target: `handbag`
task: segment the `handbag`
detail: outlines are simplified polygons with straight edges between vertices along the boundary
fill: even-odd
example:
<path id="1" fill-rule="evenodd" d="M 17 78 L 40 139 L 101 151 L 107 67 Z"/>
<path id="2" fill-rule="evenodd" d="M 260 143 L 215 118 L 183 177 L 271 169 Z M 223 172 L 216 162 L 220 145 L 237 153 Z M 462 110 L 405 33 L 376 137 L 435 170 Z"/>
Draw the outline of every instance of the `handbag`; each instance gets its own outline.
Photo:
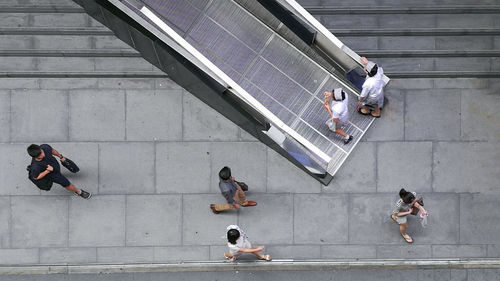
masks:
<path id="1" fill-rule="evenodd" d="M 331 119 L 333 118 L 329 118 L 325 123 L 328 127 L 330 130 L 335 131 L 336 128 L 334 127 L 336 127 L 335 122 Z"/>
<path id="2" fill-rule="evenodd" d="M 417 215 L 419 211 L 419 209 L 418 208 L 414 208 L 414 204 L 417 203 L 422 206 L 424 206 L 423 198 L 421 197 L 419 197 L 419 198 L 413 201 L 411 205 L 412 209 L 413 207 L 411 214 L 413 215 Z"/>
<path id="3" fill-rule="evenodd" d="M 236 183 L 240 186 L 243 191 L 248 191 L 248 185 L 244 182 L 235 181 L 235 183 Z"/>
<path id="4" fill-rule="evenodd" d="M 80 169 L 79 168 L 73 161 L 68 158 L 65 157 L 65 161 L 63 163 L 61 160 L 61 165 L 63 166 L 71 172 L 73 173 L 77 173 Z"/>

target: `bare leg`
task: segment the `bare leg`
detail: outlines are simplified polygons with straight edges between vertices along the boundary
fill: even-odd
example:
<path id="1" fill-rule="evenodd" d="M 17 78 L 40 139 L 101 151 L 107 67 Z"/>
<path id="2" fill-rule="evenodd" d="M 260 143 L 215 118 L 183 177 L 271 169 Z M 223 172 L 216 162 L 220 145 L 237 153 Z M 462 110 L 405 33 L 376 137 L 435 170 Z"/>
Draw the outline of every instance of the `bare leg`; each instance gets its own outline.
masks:
<path id="1" fill-rule="evenodd" d="M 260 255 L 260 251 L 256 252 L 253 252 L 254 256 L 255 255 L 260 259 L 265 259 L 265 258 L 261 253 Z M 256 248 L 251 248 L 254 249 Z"/>
<path id="2" fill-rule="evenodd" d="M 64 188 L 70 191 L 74 192 L 78 194 L 81 194 L 81 189 L 76 188 L 73 184 L 71 184 L 68 186 Z"/>
<path id="3" fill-rule="evenodd" d="M 398 225 L 400 226 L 400 232 L 403 237 L 409 243 L 413 242 L 412 238 L 406 233 L 406 230 L 408 226 L 408 223 L 404 223 L 406 224 L 402 224 Z"/>
<path id="4" fill-rule="evenodd" d="M 340 128 L 336 128 L 335 130 L 335 134 L 336 133 L 342 136 L 342 137 L 346 137 L 348 135 Z"/>

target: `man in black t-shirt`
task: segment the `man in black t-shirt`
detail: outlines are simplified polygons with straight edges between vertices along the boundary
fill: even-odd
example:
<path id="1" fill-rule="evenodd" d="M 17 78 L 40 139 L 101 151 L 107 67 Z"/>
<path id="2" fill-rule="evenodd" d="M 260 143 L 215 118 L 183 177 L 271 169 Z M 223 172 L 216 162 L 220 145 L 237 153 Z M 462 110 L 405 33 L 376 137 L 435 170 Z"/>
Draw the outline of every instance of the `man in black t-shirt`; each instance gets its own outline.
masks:
<path id="1" fill-rule="evenodd" d="M 56 150 L 47 144 L 38 145 L 32 144 L 27 149 L 29 155 L 33 158 L 31 164 L 30 177 L 35 180 L 39 180 L 48 176 L 51 181 L 59 184 L 68 190 L 74 192 L 78 195 L 88 200 L 92 195 L 91 193 L 75 187 L 74 185 L 70 183 L 68 179 L 60 173 L 60 166 L 54 155 L 60 158 L 61 163 L 67 160 Z"/>

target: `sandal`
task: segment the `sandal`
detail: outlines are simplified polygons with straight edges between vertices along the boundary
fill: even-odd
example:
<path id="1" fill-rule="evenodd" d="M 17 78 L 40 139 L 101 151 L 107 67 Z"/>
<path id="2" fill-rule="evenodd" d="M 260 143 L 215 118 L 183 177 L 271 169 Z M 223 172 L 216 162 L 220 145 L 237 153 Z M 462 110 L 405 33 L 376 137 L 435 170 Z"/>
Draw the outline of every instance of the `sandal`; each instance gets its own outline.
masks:
<path id="1" fill-rule="evenodd" d="M 382 116 L 380 115 L 374 115 L 372 111 L 370 114 L 370 115 L 375 118 L 379 118 Z"/>
<path id="2" fill-rule="evenodd" d="M 262 260 L 271 261 L 272 260 L 270 255 L 264 255 L 262 259 Z"/>
<path id="3" fill-rule="evenodd" d="M 402 236 L 407 243 L 413 243 L 413 241 L 411 237 L 407 234 L 406 233 L 406 238 L 403 234 Z"/>

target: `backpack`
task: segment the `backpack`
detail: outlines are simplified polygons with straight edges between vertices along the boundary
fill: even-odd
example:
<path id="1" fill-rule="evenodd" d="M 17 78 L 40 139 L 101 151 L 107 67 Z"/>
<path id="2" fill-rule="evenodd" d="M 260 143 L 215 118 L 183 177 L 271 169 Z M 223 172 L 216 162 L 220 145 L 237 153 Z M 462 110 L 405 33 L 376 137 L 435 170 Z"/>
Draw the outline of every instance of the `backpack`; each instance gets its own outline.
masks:
<path id="1" fill-rule="evenodd" d="M 28 176 L 29 180 L 33 182 L 38 188 L 45 191 L 49 191 L 51 188 L 53 184 L 53 183 L 48 176 L 43 177 L 42 179 L 36 180 L 31 176 L 31 165 L 29 165 L 27 166 Z"/>

